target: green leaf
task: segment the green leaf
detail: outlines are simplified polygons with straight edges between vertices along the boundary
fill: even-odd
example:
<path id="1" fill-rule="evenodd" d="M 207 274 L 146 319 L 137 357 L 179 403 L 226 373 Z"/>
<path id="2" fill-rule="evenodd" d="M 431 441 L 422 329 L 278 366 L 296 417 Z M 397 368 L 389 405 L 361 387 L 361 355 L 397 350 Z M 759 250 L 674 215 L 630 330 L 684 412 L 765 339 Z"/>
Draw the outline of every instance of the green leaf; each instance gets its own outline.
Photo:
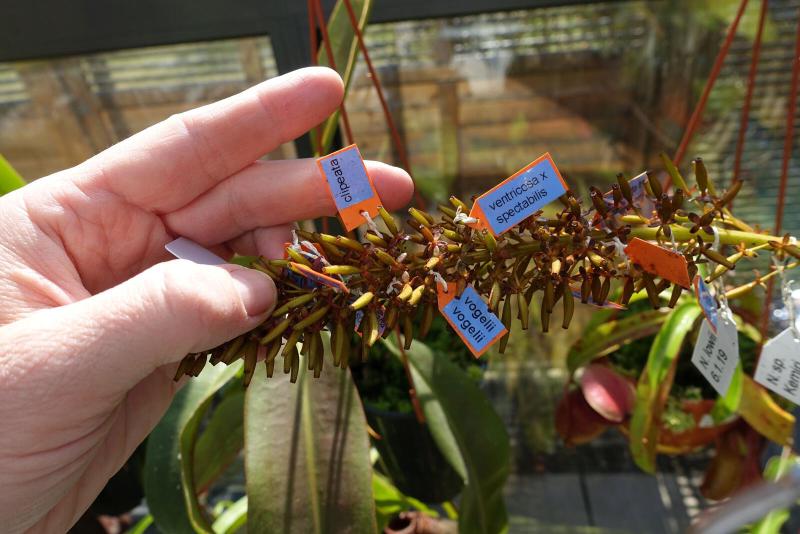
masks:
<path id="1" fill-rule="evenodd" d="M 643 471 L 655 473 L 656 450 L 660 435 L 661 423 L 661 415 L 672 385 L 678 356 L 686 336 L 690 331 L 701 310 L 695 301 L 689 301 L 677 307 L 670 313 L 666 322 L 654 340 L 645 367 L 638 381 L 636 392 L 636 401 L 630 425 L 630 449 L 635 462 Z"/>
<path id="2" fill-rule="evenodd" d="M 659 309 L 630 315 L 621 319 L 602 322 L 590 330 L 586 329 L 586 335 L 577 343 L 573 346 L 567 358 L 568 370 L 572 373 L 592 360 L 613 351 L 620 345 L 655 334 L 666 320 L 668 315 Z"/>
<path id="3" fill-rule="evenodd" d="M 0 155 L 0 195 L 8 193 L 27 184 L 25 181 L 2 155 Z"/>
<path id="4" fill-rule="evenodd" d="M 144 534 L 153 522 L 153 516 L 149 514 L 140 519 L 126 534 Z"/>
<path id="5" fill-rule="evenodd" d="M 306 363 L 302 357 L 297 384 L 291 384 L 288 377 L 276 369 L 276 376 L 267 380 L 257 375 L 247 390 L 245 404 L 245 468 L 249 501 L 248 512 L 248 530 L 255 532 L 315 533 L 340 532 L 367 533 L 377 529 L 372 486 L 372 471 L 366 422 L 359 396 L 349 372 L 332 368 L 327 336 L 323 336 L 326 362 L 320 378 L 315 379 L 305 371 Z"/>
<path id="6" fill-rule="evenodd" d="M 358 41 L 347 11 L 342 0 L 338 0 L 335 5 L 328 20 L 327 25 L 330 43 L 337 70 L 344 82 L 345 96 L 348 91 L 359 50 Z M 322 134 L 322 155 L 328 152 L 339 122 L 339 113 L 337 109 L 323 124 L 321 128 Z M 351 5 L 355 14 L 362 35 L 367 24 L 372 7 L 372 0 L 351 0 Z M 318 65 L 330 66 L 324 44 L 320 43 L 317 58 Z M 312 147 L 316 148 L 318 132 L 315 128 L 311 133 Z"/>
<path id="7" fill-rule="evenodd" d="M 225 509 L 213 523 L 213 531 L 217 534 L 232 534 L 236 532 L 245 525 L 247 520 L 248 500 L 248 496 L 243 496 L 237 501 Z"/>
<path id="8" fill-rule="evenodd" d="M 243 447 L 244 440 L 243 431 L 244 390 L 237 388 L 224 398 L 211 415 L 207 425 L 196 442 L 194 453 L 194 475 L 195 485 L 200 491 L 204 491 L 236 458 Z"/>
<path id="9" fill-rule="evenodd" d="M 407 353 L 415 388 L 433 438 L 444 456 L 465 481 L 465 488 L 461 496 L 459 511 L 459 531 L 463 533 L 497 533 L 506 529 L 508 520 L 502 490 L 509 472 L 510 456 L 509 439 L 502 421 L 493 408 L 489 400 L 465 372 L 444 357 L 436 358 L 428 347 L 415 340 L 412 348 Z M 400 358 L 396 338 L 392 336 L 384 345 Z"/>
<path id="10" fill-rule="evenodd" d="M 197 500 L 194 481 L 194 445 L 199 423 L 206 411 L 214 394 L 238 372 L 241 363 L 228 366 L 206 367 L 200 376 L 189 381 L 175 397 L 167 412 L 148 438 L 144 480 L 144 490 L 148 505 L 156 523 L 161 531 L 179 534 L 183 533 L 212 532 L 210 524 L 203 515 Z"/>
<path id="11" fill-rule="evenodd" d="M 771 397 L 767 390 L 757 383 L 750 376 L 742 374 L 741 398 L 738 410 L 744 420 L 755 430 L 773 442 L 783 445 L 791 445 L 794 431 L 795 417 L 790 413 L 781 408 Z"/>
<path id="12" fill-rule="evenodd" d="M 378 531 L 382 532 L 388 524 L 392 517 L 401 512 L 411 510 L 417 510 L 434 517 L 438 517 L 437 513 L 426 505 L 418 500 L 405 495 L 397 488 L 393 485 L 389 479 L 373 471 L 373 483 L 372 485 L 376 508 L 376 514 L 378 525 Z"/>

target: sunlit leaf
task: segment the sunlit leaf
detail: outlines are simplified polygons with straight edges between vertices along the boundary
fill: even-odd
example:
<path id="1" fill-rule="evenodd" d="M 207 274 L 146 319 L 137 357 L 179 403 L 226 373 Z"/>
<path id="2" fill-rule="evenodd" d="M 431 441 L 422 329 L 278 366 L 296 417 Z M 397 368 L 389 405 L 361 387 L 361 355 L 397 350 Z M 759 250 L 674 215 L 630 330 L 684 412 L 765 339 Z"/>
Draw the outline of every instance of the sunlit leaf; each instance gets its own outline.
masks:
<path id="1" fill-rule="evenodd" d="M 244 496 L 237 501 L 225 509 L 213 523 L 213 531 L 217 534 L 232 534 L 240 530 L 246 524 L 247 520 L 248 498 Z"/>
<path id="2" fill-rule="evenodd" d="M 467 374 L 444 357 L 436 357 L 426 345 L 415 340 L 410 351 L 406 351 L 417 394 L 433 437 L 446 459 L 463 478 L 466 484 L 459 505 L 459 530 L 463 533 L 495 533 L 507 527 L 507 515 L 502 490 L 509 472 L 510 456 L 509 440 L 503 423 L 484 394 Z M 394 336 L 384 343 L 398 357 L 397 341 Z"/>
<path id="3" fill-rule="evenodd" d="M 326 363 L 320 378 L 315 379 L 306 372 L 306 362 L 301 360 L 297 384 L 291 384 L 288 376 L 277 370 L 274 378 L 266 380 L 261 367 L 247 390 L 245 404 L 245 465 L 248 499 L 248 530 L 253 532 L 312 533 L 342 532 L 365 533 L 377 531 L 372 485 L 372 468 L 369 455 L 369 443 L 365 418 L 359 397 L 349 372 L 332 368 L 327 334 L 324 338 Z"/>
<path id="4" fill-rule="evenodd" d="M 755 382 L 751 377 L 743 374 L 741 397 L 739 412 L 748 424 L 763 436 L 776 443 L 783 445 L 791 445 L 794 430 L 795 418 L 792 414 L 782 409 L 771 397 L 765 388 Z"/>
<path id="5" fill-rule="evenodd" d="M 646 472 L 654 472 L 656 453 L 661 427 L 661 415 L 673 382 L 676 362 L 685 338 L 701 311 L 696 302 L 692 301 L 680 305 L 671 312 L 666 322 L 655 338 L 650 350 L 645 368 L 640 376 L 636 390 L 636 402 L 630 425 L 630 449 L 636 464 Z"/>
<path id="6" fill-rule="evenodd" d="M 228 366 L 206 366 L 200 376 L 190 381 L 178 392 L 167 412 L 148 438 L 144 479 L 144 489 L 149 508 L 159 529 L 165 532 L 178 533 L 212 532 L 208 519 L 204 515 L 197 501 L 194 479 L 194 467 L 193 450 L 199 424 L 216 392 L 240 371 L 241 363 Z"/>
<path id="7" fill-rule="evenodd" d="M 0 156 L 0 195 L 5 194 L 21 187 L 27 183 L 25 181 L 21 176 L 1 154 Z"/>

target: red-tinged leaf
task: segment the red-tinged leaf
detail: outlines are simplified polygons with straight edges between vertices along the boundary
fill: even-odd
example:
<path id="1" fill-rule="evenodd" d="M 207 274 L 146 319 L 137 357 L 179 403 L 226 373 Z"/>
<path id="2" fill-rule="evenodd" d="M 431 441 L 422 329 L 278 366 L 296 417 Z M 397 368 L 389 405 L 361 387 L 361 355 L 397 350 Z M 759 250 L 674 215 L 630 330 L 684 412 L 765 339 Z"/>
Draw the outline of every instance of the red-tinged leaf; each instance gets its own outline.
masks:
<path id="1" fill-rule="evenodd" d="M 743 476 L 745 461 L 747 454 L 747 448 L 741 432 L 734 430 L 723 435 L 716 449 L 715 455 L 706 473 L 700 489 L 703 496 L 712 500 L 721 500 L 728 497 L 740 487 Z"/>
<path id="2" fill-rule="evenodd" d="M 608 366 L 599 364 L 591 364 L 583 370 L 579 382 L 584 398 L 591 408 L 607 420 L 616 423 L 622 422 L 628 415 L 632 413 L 635 401 L 635 390 L 633 384 L 626 378 L 618 374 Z"/>
<path id="3" fill-rule="evenodd" d="M 766 390 L 747 375 L 743 375 L 741 400 L 738 410 L 742 417 L 749 425 L 763 436 L 776 443 L 783 445 L 790 445 L 793 434 L 795 421 L 794 416 L 777 405 Z"/>
<path id="4" fill-rule="evenodd" d="M 592 409 L 585 399 L 580 389 L 575 389 L 566 393 L 559 402 L 555 415 L 555 422 L 556 430 L 568 446 L 573 446 L 588 442 L 603 433 L 609 426 L 609 422 Z"/>

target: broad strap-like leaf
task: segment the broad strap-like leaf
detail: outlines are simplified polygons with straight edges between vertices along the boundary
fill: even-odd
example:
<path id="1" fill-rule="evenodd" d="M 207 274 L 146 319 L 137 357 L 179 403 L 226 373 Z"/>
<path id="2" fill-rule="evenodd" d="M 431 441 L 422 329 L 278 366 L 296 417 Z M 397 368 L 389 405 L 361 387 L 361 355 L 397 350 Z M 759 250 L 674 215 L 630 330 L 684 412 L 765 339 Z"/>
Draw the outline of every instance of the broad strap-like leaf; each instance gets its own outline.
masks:
<path id="1" fill-rule="evenodd" d="M 508 519 L 502 491 L 509 472 L 510 458 L 509 440 L 504 424 L 493 408 L 489 400 L 466 373 L 443 356 L 437 358 L 425 344 L 415 340 L 407 355 L 418 398 L 422 406 L 431 434 L 445 458 L 464 479 L 465 487 L 461 497 L 459 511 L 459 531 L 463 533 L 497 533 L 507 528 Z M 384 344 L 399 357 L 396 337 L 392 336 Z"/>
<path id="2" fill-rule="evenodd" d="M 795 416 L 781 408 L 771 397 L 768 391 L 753 380 L 750 376 L 742 374 L 741 398 L 738 410 L 747 423 L 763 436 L 780 445 L 791 445 L 795 422 Z"/>
<path id="3" fill-rule="evenodd" d="M 228 366 L 206 367 L 199 377 L 189 381 L 177 394 L 167 412 L 148 438 L 144 482 L 145 497 L 156 524 L 161 531 L 176 534 L 202 532 L 213 532 L 197 501 L 194 479 L 194 445 L 200 420 L 206 412 L 212 398 L 217 391 L 236 375 L 242 365 L 238 363 Z"/>
<path id="4" fill-rule="evenodd" d="M 315 379 L 305 371 L 306 362 L 302 360 L 297 383 L 291 384 L 287 375 L 281 374 L 278 363 L 275 376 L 268 380 L 263 377 L 263 366 L 259 368 L 246 393 L 245 410 L 245 465 L 248 499 L 248 532 L 311 533 L 371 533 L 377 530 L 372 487 L 372 472 L 365 415 L 349 371 L 342 371 L 331 366 L 328 337 L 324 335 L 326 363 L 320 378 Z"/>
<path id="5" fill-rule="evenodd" d="M 213 411 L 205 427 L 197 440 L 194 450 L 194 475 L 195 485 L 198 490 L 203 491 L 209 487 L 236 458 L 243 448 L 244 439 L 243 432 L 244 389 L 237 389 L 227 394 Z"/>
<path id="6" fill-rule="evenodd" d="M 377 472 L 373 472 L 373 491 L 376 507 L 376 514 L 379 532 L 382 532 L 388 524 L 392 517 L 403 511 L 417 510 L 434 517 L 439 517 L 437 512 L 418 500 L 403 494 L 398 488 L 394 486 L 390 480 Z"/>
<path id="7" fill-rule="evenodd" d="M 685 338 L 690 331 L 701 310 L 696 301 L 689 301 L 677 307 L 670 313 L 666 322 L 654 339 L 645 367 L 639 379 L 636 390 L 636 401 L 630 425 L 630 449 L 635 462 L 643 470 L 652 474 L 655 470 L 656 451 L 661 431 L 661 415 L 673 382 L 677 360 Z"/>
<path id="8" fill-rule="evenodd" d="M 0 195 L 2 195 L 24 186 L 26 182 L 4 157 L 0 153 Z"/>

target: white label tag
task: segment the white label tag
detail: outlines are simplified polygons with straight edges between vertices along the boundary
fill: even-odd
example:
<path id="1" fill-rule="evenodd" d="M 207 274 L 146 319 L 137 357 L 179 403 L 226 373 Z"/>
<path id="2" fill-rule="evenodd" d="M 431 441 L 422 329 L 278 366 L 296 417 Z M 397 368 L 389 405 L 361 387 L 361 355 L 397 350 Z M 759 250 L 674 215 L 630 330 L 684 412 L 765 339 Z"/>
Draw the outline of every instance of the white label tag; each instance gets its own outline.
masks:
<path id="1" fill-rule="evenodd" d="M 737 329 L 734 320 L 719 313 L 719 317 L 716 334 L 708 321 L 703 319 L 691 361 L 721 396 L 725 395 L 729 389 L 732 377 L 739 361 L 739 353 Z"/>
<path id="2" fill-rule="evenodd" d="M 788 328 L 775 337 L 771 339 L 764 345 L 755 374 L 755 380 L 770 390 L 795 403 L 800 405 L 800 343 L 795 339 L 791 328 Z"/>
<path id="3" fill-rule="evenodd" d="M 179 238 L 165 245 L 166 250 L 179 259 L 185 259 L 199 264 L 212 265 L 218 265 L 227 263 L 224 260 L 212 252 L 191 240 L 180 236 Z"/>

